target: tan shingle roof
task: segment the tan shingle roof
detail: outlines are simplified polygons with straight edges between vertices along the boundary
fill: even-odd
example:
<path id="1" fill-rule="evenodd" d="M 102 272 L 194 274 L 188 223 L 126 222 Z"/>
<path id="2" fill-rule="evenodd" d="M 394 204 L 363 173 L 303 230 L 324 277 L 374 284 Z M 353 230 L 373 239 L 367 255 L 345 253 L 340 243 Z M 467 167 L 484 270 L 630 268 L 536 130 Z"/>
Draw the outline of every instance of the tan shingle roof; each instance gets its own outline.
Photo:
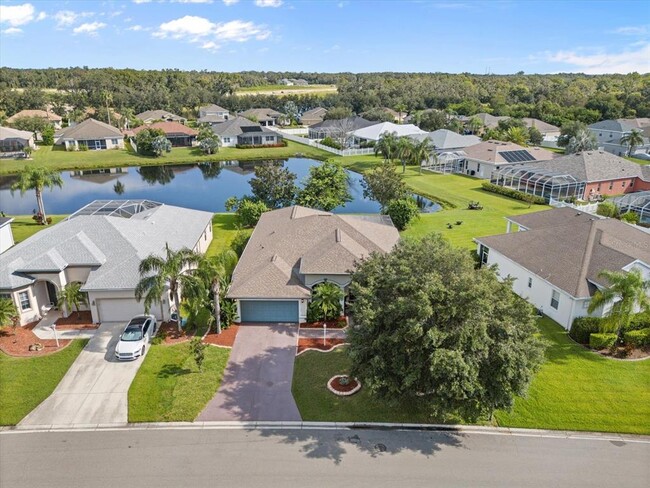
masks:
<path id="1" fill-rule="evenodd" d="M 198 135 L 198 131 L 194 129 L 184 125 L 178 122 L 173 122 L 165 121 L 163 122 L 159 122 L 148 125 L 143 125 L 133 129 L 129 132 L 136 134 L 142 130 L 148 128 L 157 129 L 161 129 L 168 136 L 172 135 L 176 135 L 180 134 L 190 136 L 194 136 Z"/>
<path id="2" fill-rule="evenodd" d="M 308 298 L 311 292 L 302 282 L 302 274 L 348 274 L 355 262 L 375 252 L 389 252 L 399 239 L 399 234 L 390 221 L 382 216 L 367 216 L 339 215 L 297 206 L 267 212 L 262 215 L 233 274 L 232 283 L 228 293 L 230 298 Z"/>
<path id="3" fill-rule="evenodd" d="M 20 118 L 29 117 L 37 117 L 46 119 L 50 121 L 57 122 L 62 121 L 62 117 L 53 112 L 49 111 L 41 110 L 23 110 L 6 119 L 8 123 L 12 123 Z"/>
<path id="4" fill-rule="evenodd" d="M 123 136 L 122 132 L 118 129 L 106 123 L 90 118 L 74 126 L 66 128 L 61 134 L 59 140 L 86 140 L 112 138 L 122 138 Z"/>
<path id="5" fill-rule="evenodd" d="M 464 148 L 463 151 L 468 157 L 472 159 L 494 163 L 508 163 L 500 153 L 507 151 L 526 151 L 534 158 L 530 161 L 544 161 L 553 159 L 556 153 L 537 147 L 523 147 L 517 144 L 513 143 L 493 140 L 489 140 L 470 146 Z"/>

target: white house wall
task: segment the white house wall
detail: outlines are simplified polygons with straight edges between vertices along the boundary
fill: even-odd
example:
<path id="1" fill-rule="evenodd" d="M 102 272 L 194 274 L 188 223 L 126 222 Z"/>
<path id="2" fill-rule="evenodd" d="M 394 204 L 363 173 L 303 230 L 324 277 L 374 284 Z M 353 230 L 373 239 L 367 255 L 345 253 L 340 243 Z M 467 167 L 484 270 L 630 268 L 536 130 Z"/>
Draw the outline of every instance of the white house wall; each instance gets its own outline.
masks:
<path id="1" fill-rule="evenodd" d="M 0 253 L 2 253 L 13 246 L 15 242 L 14 242 L 12 230 L 10 223 L 0 227 Z"/>

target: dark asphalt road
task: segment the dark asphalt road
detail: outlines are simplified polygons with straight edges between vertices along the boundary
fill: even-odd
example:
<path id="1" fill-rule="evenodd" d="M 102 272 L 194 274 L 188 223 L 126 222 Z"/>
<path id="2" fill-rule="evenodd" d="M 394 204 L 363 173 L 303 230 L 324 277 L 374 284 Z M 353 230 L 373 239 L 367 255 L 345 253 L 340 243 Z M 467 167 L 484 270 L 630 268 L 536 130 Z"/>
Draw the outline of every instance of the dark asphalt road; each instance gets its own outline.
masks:
<path id="1" fill-rule="evenodd" d="M 609 487 L 613 486 L 648 487 L 650 478 L 650 441 L 560 438 L 473 433 L 407 432 L 372 430 L 183 430 L 129 430 L 96 432 L 6 433 L 0 435 L 0 487 L 88 488 L 118 486 L 157 487 L 328 487 L 448 487 Z"/>

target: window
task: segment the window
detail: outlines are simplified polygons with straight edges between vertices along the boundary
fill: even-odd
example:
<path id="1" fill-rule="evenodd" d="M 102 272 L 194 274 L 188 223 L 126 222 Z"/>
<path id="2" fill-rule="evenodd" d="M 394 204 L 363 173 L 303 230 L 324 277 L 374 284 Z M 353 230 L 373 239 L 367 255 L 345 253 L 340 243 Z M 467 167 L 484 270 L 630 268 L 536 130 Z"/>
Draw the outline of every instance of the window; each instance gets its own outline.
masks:
<path id="1" fill-rule="evenodd" d="M 601 191 L 601 187 L 600 182 L 597 187 L 597 191 L 599 192 Z"/>
<path id="2" fill-rule="evenodd" d="M 613 181 L 610 181 L 609 186 L 609 190 L 612 190 L 613 188 Z"/>
<path id="3" fill-rule="evenodd" d="M 622 181 L 622 187 L 625 188 L 626 184 L 626 182 L 624 181 Z"/>
<path id="4" fill-rule="evenodd" d="M 481 264 L 487 264 L 489 255 L 489 250 L 490 249 L 485 246 L 481 245 L 480 252 L 480 260 Z"/>
<path id="5" fill-rule="evenodd" d="M 532 279 L 530 276 L 528 279 L 528 288 L 532 288 Z"/>
<path id="6" fill-rule="evenodd" d="M 229 137 L 224 137 L 223 140 L 224 143 L 229 143 L 231 142 Z"/>
<path id="7" fill-rule="evenodd" d="M 7 293 L 0 293 L 0 299 L 4 300 L 5 299 L 11 299 L 11 294 Z"/>
<path id="8" fill-rule="evenodd" d="M 26 291 L 19 293 L 19 297 L 20 305 L 22 311 L 30 310 L 31 306 L 29 298 L 29 293 Z"/>
<path id="9" fill-rule="evenodd" d="M 560 296 L 558 291 L 553 290 L 552 292 L 551 303 L 550 302 L 551 307 L 557 310 L 559 306 L 559 302 Z"/>
<path id="10" fill-rule="evenodd" d="M 274 141 L 274 136 L 265 136 L 265 140 L 268 142 L 270 142 Z"/>
<path id="11" fill-rule="evenodd" d="M 118 139 L 112 139 L 111 141 L 113 145 L 118 145 Z"/>

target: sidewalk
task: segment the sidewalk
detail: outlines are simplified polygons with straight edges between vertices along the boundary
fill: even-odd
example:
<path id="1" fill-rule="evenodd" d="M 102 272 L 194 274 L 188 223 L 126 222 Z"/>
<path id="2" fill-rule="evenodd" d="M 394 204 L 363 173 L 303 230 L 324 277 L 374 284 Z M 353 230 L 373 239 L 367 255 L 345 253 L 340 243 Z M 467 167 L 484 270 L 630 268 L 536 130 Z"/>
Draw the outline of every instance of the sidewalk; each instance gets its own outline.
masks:
<path id="1" fill-rule="evenodd" d="M 52 327 L 58 319 L 62 317 L 61 311 L 57 310 L 50 310 L 45 316 L 33 329 L 32 331 L 39 339 L 46 340 L 55 340 L 55 334 Z M 96 330 L 56 330 L 56 337 L 60 340 L 85 339 L 89 339 L 95 336 Z"/>

